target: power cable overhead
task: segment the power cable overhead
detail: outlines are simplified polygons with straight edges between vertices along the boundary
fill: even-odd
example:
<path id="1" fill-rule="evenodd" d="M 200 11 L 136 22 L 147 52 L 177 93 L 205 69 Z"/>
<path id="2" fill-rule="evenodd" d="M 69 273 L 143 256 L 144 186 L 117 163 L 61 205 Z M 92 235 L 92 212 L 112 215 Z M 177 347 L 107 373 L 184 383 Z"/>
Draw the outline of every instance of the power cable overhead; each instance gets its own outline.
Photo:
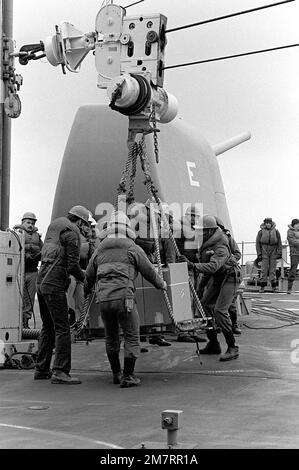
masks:
<path id="1" fill-rule="evenodd" d="M 198 26 L 230 18 L 250 13 L 269 8 L 281 5 L 295 1 L 296 0 L 285 0 L 283 1 L 282 1 L 271 4 L 266 5 L 259 7 L 242 11 L 210 19 L 194 23 L 181 26 L 167 30 L 166 31 L 165 33 L 169 33 L 181 30 Z"/>
<path id="2" fill-rule="evenodd" d="M 126 9 L 138 4 L 144 2 L 144 0 L 139 0 L 131 4 L 125 6 L 122 8 Z"/>
<path id="3" fill-rule="evenodd" d="M 243 53 L 226 56 L 219 57 L 186 63 L 179 64 L 163 67 L 163 69 L 162 70 L 178 68 L 205 63 L 217 61 L 229 59 L 246 56 L 262 53 L 285 49 L 299 46 L 299 43 L 295 43 L 297 44 L 294 44 L 265 49 Z"/>

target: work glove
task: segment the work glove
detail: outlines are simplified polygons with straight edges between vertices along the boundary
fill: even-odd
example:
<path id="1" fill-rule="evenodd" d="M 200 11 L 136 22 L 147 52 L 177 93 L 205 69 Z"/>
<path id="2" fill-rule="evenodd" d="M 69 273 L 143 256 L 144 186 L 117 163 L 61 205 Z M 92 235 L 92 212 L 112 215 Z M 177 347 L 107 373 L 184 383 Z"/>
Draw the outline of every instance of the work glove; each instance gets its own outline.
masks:
<path id="1" fill-rule="evenodd" d="M 262 261 L 262 255 L 261 254 L 257 256 L 257 260 L 260 261 Z"/>
<path id="2" fill-rule="evenodd" d="M 166 281 L 162 281 L 164 282 L 164 287 L 163 285 L 162 290 L 165 290 L 166 291 L 168 286 L 167 285 Z"/>
<path id="3" fill-rule="evenodd" d="M 190 270 L 194 268 L 194 263 L 190 262 L 187 258 L 187 257 L 183 255 L 179 255 L 177 259 L 178 264 L 179 263 L 186 262 L 188 266 L 189 271 Z"/>
<path id="4" fill-rule="evenodd" d="M 177 262 L 180 263 L 187 262 L 188 264 L 188 258 L 187 260 L 186 256 L 182 255 L 179 255 L 177 259 Z"/>

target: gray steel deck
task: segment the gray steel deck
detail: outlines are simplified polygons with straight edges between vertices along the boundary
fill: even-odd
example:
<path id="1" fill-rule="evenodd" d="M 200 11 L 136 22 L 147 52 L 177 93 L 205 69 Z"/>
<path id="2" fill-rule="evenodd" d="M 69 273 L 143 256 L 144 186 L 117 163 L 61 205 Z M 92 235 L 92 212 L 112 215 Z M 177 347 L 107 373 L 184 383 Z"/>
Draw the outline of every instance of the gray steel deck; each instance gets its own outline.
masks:
<path id="1" fill-rule="evenodd" d="M 240 349 L 240 359 L 225 363 L 218 362 L 218 356 L 201 356 L 202 365 L 195 353 L 195 344 L 172 342 L 172 347 L 160 347 L 141 343 L 148 348 L 149 352 L 141 354 L 136 371 L 142 380 L 142 386 L 130 389 L 124 389 L 112 384 L 103 340 L 94 340 L 88 345 L 82 342 L 73 345 L 73 364 L 72 375 L 81 377 L 83 384 L 74 386 L 53 385 L 48 381 L 33 381 L 33 371 L 11 370 L 0 370 L 0 449 L 106 449 L 121 448 L 128 449 L 141 446 L 142 442 L 166 442 L 166 431 L 161 429 L 161 411 L 168 409 L 183 410 L 183 427 L 179 432 L 179 442 L 184 448 L 184 443 L 195 443 L 197 448 L 254 448 L 258 449 L 275 448 L 299 448 L 299 356 L 294 349 L 294 340 L 299 339 L 299 325 L 283 327 L 284 322 L 253 314 L 241 317 L 242 335 L 236 339 Z M 270 299 L 273 305 L 299 312 L 299 294 L 264 294 L 262 299 Z M 258 298 L 259 294 L 252 293 L 252 297 Z M 224 349 L 223 336 L 219 336 Z"/>

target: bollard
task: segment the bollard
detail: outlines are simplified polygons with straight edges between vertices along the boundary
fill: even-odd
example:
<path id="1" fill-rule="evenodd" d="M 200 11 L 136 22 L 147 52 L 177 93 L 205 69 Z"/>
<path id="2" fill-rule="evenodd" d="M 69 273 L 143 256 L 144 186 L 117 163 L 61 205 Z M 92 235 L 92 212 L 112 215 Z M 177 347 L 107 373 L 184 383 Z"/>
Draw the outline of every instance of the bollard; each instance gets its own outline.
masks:
<path id="1" fill-rule="evenodd" d="M 167 442 L 165 445 L 161 440 L 154 442 L 143 442 L 140 444 L 133 447 L 135 449 L 172 449 L 193 449 L 198 447 L 198 443 L 183 442 L 178 443 L 178 431 L 182 426 L 183 410 L 165 410 L 161 412 L 161 428 L 167 430 Z"/>
<path id="2" fill-rule="evenodd" d="M 177 442 L 178 435 L 178 431 L 182 426 L 182 420 L 183 410 L 166 410 L 161 413 L 161 421 L 162 429 L 167 429 L 167 446 L 172 447 L 178 445 L 178 440 Z"/>

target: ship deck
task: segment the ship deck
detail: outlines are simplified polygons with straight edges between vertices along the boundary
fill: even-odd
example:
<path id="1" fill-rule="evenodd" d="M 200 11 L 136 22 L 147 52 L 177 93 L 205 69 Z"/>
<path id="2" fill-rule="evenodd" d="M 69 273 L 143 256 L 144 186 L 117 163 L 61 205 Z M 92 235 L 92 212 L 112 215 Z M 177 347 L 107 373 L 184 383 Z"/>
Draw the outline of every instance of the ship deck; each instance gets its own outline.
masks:
<path id="1" fill-rule="evenodd" d="M 224 363 L 219 362 L 218 356 L 205 356 L 197 357 L 195 344 L 176 342 L 173 336 L 171 347 L 162 347 L 141 343 L 149 352 L 142 353 L 137 363 L 136 372 L 142 381 L 142 386 L 126 389 L 112 384 L 103 339 L 94 340 L 88 344 L 80 341 L 72 345 L 72 375 L 82 378 L 82 384 L 74 386 L 53 385 L 48 381 L 33 381 L 33 370 L 0 369 L 0 449 L 134 449 L 159 443 L 166 448 L 166 431 L 161 429 L 161 411 L 168 410 L 183 410 L 183 426 L 178 432 L 178 441 L 181 448 L 214 449 L 293 449 L 299 447 L 299 354 L 295 352 L 299 345 L 299 324 L 290 325 L 284 321 L 252 312 L 239 318 L 243 334 L 236 339 L 240 349 L 240 358 Z M 260 294 L 253 292 L 245 295 L 264 301 L 267 306 L 283 308 L 299 315 L 299 293 Z M 219 335 L 221 343 L 225 350 L 223 336 Z"/>

